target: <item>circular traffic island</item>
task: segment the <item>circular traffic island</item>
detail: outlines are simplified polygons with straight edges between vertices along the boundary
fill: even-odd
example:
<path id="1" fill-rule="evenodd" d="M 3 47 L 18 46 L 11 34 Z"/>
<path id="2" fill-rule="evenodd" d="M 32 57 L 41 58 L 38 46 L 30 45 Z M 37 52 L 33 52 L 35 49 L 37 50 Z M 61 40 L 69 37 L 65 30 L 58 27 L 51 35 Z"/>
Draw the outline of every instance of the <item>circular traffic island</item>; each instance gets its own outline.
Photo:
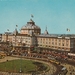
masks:
<path id="1" fill-rule="evenodd" d="M 37 61 L 29 60 L 17 59 L 15 60 L 8 60 L 5 62 L 1 62 L 0 65 L 0 71 L 6 72 L 17 73 L 42 73 L 44 71 L 48 71 L 49 67 L 48 65 Z"/>

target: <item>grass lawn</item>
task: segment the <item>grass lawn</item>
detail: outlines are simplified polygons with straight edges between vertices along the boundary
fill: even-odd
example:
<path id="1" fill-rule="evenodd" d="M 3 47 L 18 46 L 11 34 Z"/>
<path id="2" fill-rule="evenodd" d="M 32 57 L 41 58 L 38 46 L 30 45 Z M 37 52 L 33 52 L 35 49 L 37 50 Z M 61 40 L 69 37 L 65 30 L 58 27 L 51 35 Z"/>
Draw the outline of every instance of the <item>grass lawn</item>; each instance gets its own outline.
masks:
<path id="1" fill-rule="evenodd" d="M 41 72 L 48 69 L 48 65 L 38 62 L 37 62 L 30 60 L 26 60 L 18 59 L 16 60 L 8 61 L 0 63 L 0 71 L 13 72 L 20 72 L 20 70 L 24 73 L 28 73 L 37 72 Z"/>

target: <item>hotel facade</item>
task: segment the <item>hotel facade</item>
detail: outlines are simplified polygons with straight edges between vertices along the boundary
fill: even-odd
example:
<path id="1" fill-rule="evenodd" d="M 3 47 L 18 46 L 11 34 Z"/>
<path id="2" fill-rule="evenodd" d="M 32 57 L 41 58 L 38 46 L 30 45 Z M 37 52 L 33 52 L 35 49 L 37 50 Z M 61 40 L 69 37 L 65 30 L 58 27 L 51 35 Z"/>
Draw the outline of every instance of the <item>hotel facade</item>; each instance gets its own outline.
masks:
<path id="1" fill-rule="evenodd" d="M 40 50 L 42 52 L 47 52 L 52 51 L 66 53 L 73 52 L 74 54 L 75 50 L 75 35 L 73 35 L 67 34 L 69 35 L 65 34 L 49 34 L 47 30 L 47 27 L 46 29 L 43 34 L 42 32 L 41 34 L 41 28 L 35 24 L 35 23 L 31 18 L 29 22 L 28 21 L 26 25 L 22 26 L 22 28 L 21 28 L 19 33 L 17 29 L 17 27 L 13 32 L 9 33 L 11 32 L 5 32 L 3 35 L 2 33 L 1 42 L 9 42 L 9 44 L 13 46 L 13 51 L 14 49 L 17 53 L 19 50 L 23 51 L 21 50 L 26 51 L 27 51 L 27 53 L 33 52 L 32 51 L 33 49 L 38 51 Z"/>

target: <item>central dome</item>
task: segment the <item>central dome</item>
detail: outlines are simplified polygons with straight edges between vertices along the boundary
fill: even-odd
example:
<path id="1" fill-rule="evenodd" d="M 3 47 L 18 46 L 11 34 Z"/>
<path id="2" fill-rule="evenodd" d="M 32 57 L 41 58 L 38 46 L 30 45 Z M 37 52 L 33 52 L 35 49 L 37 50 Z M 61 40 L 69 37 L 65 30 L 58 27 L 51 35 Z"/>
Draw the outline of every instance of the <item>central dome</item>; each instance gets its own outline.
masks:
<path id="1" fill-rule="evenodd" d="M 31 18 L 29 22 L 27 22 L 27 24 L 22 27 L 21 30 L 21 34 L 29 34 L 31 32 L 35 34 L 40 34 L 41 30 L 39 26 L 35 25 L 35 23 Z"/>

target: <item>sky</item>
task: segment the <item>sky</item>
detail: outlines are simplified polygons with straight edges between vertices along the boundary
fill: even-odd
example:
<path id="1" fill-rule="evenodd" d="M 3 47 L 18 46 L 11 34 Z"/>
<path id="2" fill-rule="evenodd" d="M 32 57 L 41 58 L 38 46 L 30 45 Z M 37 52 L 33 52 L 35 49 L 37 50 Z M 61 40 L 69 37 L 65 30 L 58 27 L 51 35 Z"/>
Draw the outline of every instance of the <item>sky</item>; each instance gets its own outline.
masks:
<path id="1" fill-rule="evenodd" d="M 75 0 L 0 0 L 0 33 L 3 33 L 7 31 L 8 28 L 10 32 L 13 32 L 15 30 L 16 26 L 17 25 L 18 25 L 17 29 L 20 30 L 22 26 L 26 25 L 26 23 L 31 19 L 31 15 L 32 13 L 34 17 L 32 19 L 34 20 L 35 24 L 39 26 L 41 29 L 41 33 L 45 33 L 44 32 L 47 26 L 47 29 L 50 35 L 51 34 L 75 34 Z M 71 30 L 69 32 L 65 30 L 67 29 L 67 28 Z"/>

